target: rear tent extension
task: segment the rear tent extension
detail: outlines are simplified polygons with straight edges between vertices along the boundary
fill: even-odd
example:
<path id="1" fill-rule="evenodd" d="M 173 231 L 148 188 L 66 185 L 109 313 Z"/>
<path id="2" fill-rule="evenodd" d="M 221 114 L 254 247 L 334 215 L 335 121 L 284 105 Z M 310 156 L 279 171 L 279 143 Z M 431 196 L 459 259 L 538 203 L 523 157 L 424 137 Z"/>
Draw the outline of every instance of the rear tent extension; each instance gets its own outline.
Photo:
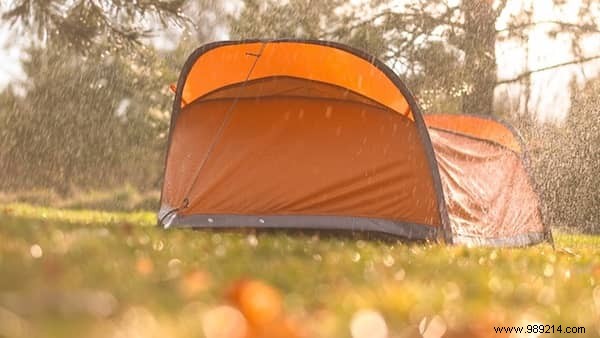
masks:
<path id="1" fill-rule="evenodd" d="M 535 193 L 527 211 L 513 211 L 522 207 L 503 194 L 501 207 L 493 200 L 499 192 L 492 189 L 486 194 L 477 190 L 478 179 L 461 177 L 462 191 L 454 186 L 458 173 L 452 168 L 472 159 L 464 157 L 478 147 L 496 147 L 515 156 L 514 167 L 502 169 L 507 173 L 520 163 L 520 153 L 489 137 L 466 134 L 441 118 L 431 123 L 439 128 L 428 131 L 419 108 L 409 90 L 389 68 L 375 58 L 356 50 L 339 44 L 317 41 L 276 40 L 266 41 L 222 42 L 205 45 L 194 52 L 185 64 L 178 82 L 171 121 L 159 220 L 162 227 L 257 228 L 283 228 L 367 231 L 386 233 L 412 240 L 434 240 L 447 242 L 498 245 L 524 245 L 538 242 L 546 238 L 537 205 Z M 491 166 L 466 165 L 470 173 L 481 170 L 487 184 L 500 182 L 489 178 Z M 520 183 L 530 189 L 529 180 L 520 181 L 506 174 L 500 184 Z M 524 226 L 518 219 L 523 212 L 533 219 Z M 495 222 L 513 220 L 508 231 Z M 456 155 L 452 147 L 464 149 L 464 154 Z M 444 154 L 439 164 L 434 150 Z M 488 216 L 485 208 L 497 208 Z M 460 135 L 468 140 L 453 140 Z"/>
<path id="2" fill-rule="evenodd" d="M 526 167 L 527 160 L 525 150 L 520 137 L 508 126 L 496 120 L 480 116 L 437 114 L 424 116 L 432 142 L 442 180 L 445 200 L 448 209 L 454 242 L 472 245 L 507 246 L 521 246 L 540 242 L 546 240 L 552 241 L 550 230 L 544 227 L 539 206 L 538 195 L 534 189 Z"/>

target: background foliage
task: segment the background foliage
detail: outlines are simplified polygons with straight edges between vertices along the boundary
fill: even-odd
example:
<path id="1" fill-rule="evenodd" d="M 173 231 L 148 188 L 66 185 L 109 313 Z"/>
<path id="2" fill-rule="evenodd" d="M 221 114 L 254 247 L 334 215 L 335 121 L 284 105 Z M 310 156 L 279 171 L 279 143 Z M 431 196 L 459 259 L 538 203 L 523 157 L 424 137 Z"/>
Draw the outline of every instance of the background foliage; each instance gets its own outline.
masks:
<path id="1" fill-rule="evenodd" d="M 564 125 L 540 125 L 532 122 L 526 129 L 532 160 L 532 170 L 545 202 L 545 215 L 551 223 L 582 228 L 589 231 L 600 231 L 600 177 L 599 173 L 600 165 L 600 79 L 591 80 L 582 90 L 575 87 L 572 108 Z"/>
<path id="2" fill-rule="evenodd" d="M 84 57 L 59 47 L 48 47 L 43 49 L 29 49 L 29 59 L 23 64 L 28 80 L 23 85 L 26 94 L 22 96 L 7 92 L 4 98 L 8 109 L 2 112 L 6 125 L 11 126 L 2 130 L 2 158 L 0 168 L 11 180 L 3 180 L 5 188 L 53 187 L 65 192 L 71 187 L 84 186 L 91 188 L 121 185 L 124 180 L 143 189 L 157 186 L 163 153 L 169 97 L 165 92 L 165 83 L 173 79 L 174 72 L 168 70 L 152 51 L 143 56 L 146 63 L 132 61 L 123 54 L 106 55 L 93 51 Z"/>

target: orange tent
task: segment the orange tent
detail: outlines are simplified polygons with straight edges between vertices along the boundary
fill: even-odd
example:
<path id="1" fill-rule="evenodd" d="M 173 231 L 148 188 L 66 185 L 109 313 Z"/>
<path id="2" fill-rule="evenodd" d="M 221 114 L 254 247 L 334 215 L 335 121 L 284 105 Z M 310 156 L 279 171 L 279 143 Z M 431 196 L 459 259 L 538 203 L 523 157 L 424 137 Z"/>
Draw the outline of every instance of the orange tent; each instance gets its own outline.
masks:
<path id="1" fill-rule="evenodd" d="M 493 245 L 523 245 L 539 242 L 549 236 L 541 221 L 537 199 L 521 161 L 523 149 L 512 131 L 498 122 L 474 117 L 442 115 L 424 119 L 412 94 L 394 73 L 380 61 L 362 52 L 339 44 L 317 41 L 277 40 L 269 41 L 220 42 L 205 45 L 194 52 L 183 67 L 177 86 L 171 121 L 159 220 L 162 226 L 226 228 L 236 227 L 350 230 L 382 232 L 409 239 Z M 525 197 L 529 203 L 516 203 Z"/>

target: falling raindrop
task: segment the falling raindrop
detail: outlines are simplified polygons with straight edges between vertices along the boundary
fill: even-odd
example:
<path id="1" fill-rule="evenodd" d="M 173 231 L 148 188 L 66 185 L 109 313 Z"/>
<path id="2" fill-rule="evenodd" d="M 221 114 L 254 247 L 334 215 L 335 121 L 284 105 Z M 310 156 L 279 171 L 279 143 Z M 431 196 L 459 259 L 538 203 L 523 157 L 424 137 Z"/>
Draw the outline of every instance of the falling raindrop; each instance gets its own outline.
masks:
<path id="1" fill-rule="evenodd" d="M 325 116 L 328 120 L 329 119 L 332 117 L 333 108 L 331 106 L 327 106 L 325 114 Z"/>

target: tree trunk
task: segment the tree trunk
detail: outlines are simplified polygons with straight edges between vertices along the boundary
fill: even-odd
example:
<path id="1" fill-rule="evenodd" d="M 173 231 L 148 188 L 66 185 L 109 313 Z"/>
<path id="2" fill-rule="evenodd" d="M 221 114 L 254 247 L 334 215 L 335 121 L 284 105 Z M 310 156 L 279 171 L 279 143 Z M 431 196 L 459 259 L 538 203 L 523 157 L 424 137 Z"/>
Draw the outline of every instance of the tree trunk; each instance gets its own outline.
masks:
<path id="1" fill-rule="evenodd" d="M 467 92 L 463 98 L 463 112 L 469 114 L 491 115 L 493 112 L 493 105 L 495 84 L 497 79 L 497 70 L 495 49 L 496 35 L 495 22 L 496 24 L 497 15 L 492 6 L 492 1 L 480 0 L 463 0 L 464 13 L 465 17 L 464 26 L 465 33 L 463 50 L 465 54 L 465 80 L 468 86 Z"/>

